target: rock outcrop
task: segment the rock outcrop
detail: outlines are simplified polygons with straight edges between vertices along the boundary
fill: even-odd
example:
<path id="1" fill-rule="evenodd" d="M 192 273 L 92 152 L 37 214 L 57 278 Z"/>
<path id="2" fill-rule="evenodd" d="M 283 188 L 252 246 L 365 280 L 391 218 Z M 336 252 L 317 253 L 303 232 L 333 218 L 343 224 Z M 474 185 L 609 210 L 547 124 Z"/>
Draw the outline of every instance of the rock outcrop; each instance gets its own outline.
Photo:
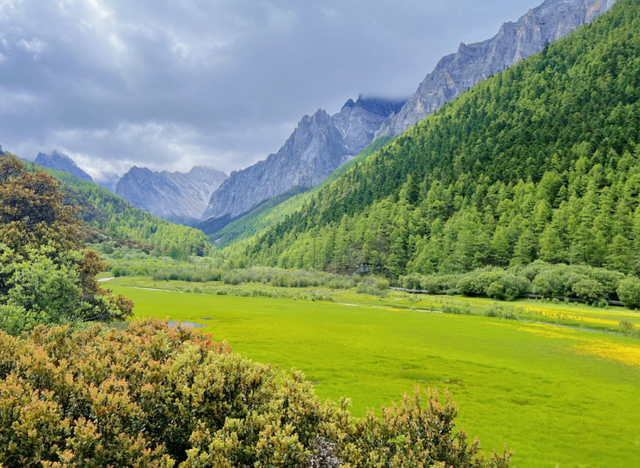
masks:
<path id="1" fill-rule="evenodd" d="M 126 200 L 134 206 L 170 221 L 183 224 L 192 224 L 200 220 L 212 193 L 229 177 L 224 173 L 211 168 L 201 167 L 194 167 L 189 173 L 153 172 L 146 168 L 141 168 L 134 166 L 117 182 L 115 193 Z"/>
<path id="2" fill-rule="evenodd" d="M 64 154 L 55 150 L 49 155 L 40 152 L 35 159 L 35 163 L 41 166 L 61 171 L 87 181 L 93 182 L 93 178 L 79 167 L 77 165 L 71 158 Z"/>
<path id="3" fill-rule="evenodd" d="M 360 97 L 356 102 L 350 99 L 337 114 L 330 116 L 323 110 L 318 110 L 313 116 L 304 116 L 291 136 L 279 151 L 254 165 L 240 171 L 235 171 L 212 195 L 202 220 L 221 218 L 225 216 L 233 218 L 247 212 L 261 202 L 283 193 L 295 186 L 312 187 L 322 182 L 334 171 L 348 160 L 362 151 L 373 141 L 375 132 L 391 113 L 399 111 L 405 102 Z"/>
<path id="4" fill-rule="evenodd" d="M 565 36 L 579 27 L 594 20 L 597 16 L 609 10 L 616 0 L 547 0 L 538 7 L 530 10 L 516 22 L 504 23 L 497 35 L 486 41 L 468 45 L 461 43 L 457 52 L 441 59 L 433 72 L 428 75 L 420 85 L 417 91 L 407 102 L 399 113 L 390 117 L 376 133 L 376 137 L 397 135 L 403 132 L 482 80 L 494 74 L 501 72 L 531 55 L 542 51 L 546 43 L 550 43 Z"/>

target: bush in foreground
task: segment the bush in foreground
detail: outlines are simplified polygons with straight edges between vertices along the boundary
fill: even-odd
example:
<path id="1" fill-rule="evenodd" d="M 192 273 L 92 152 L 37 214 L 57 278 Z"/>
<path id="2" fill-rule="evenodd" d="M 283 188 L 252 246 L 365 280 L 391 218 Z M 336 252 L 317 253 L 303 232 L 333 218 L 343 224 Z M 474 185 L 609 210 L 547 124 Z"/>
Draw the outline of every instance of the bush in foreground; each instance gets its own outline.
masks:
<path id="1" fill-rule="evenodd" d="M 6 468 L 21 467 L 131 466 L 140 467 L 228 467 L 267 466 L 279 467 L 334 466 L 342 461 L 344 467 L 413 467 L 508 468 L 511 454 L 505 452 L 486 461 L 477 441 L 469 442 L 464 431 L 455 432 L 457 408 L 447 397 L 441 402 L 436 391 L 430 391 L 424 401 L 418 390 L 413 397 L 405 396 L 402 405 L 383 409 L 381 419 L 370 412 L 363 420 L 354 419 L 347 410 L 348 401 L 320 403 L 301 372 L 287 374 L 271 366 L 254 363 L 230 352 L 228 345 L 213 342 L 206 336 L 183 329 L 169 329 L 164 322 L 148 320 L 132 322 L 124 332 L 97 326 L 78 332 L 66 327 L 53 328 L 37 327 L 30 334 L 15 338 L 0 332 L 0 465 Z"/>

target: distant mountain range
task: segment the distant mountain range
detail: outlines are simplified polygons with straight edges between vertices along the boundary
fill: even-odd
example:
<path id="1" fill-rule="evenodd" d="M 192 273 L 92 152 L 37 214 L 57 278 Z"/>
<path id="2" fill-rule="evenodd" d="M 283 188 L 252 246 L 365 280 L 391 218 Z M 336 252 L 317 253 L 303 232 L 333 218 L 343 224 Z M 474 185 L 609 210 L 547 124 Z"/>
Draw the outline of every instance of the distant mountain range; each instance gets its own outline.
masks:
<path id="1" fill-rule="evenodd" d="M 457 52 L 443 58 L 421 84 L 415 94 L 398 110 L 390 105 L 374 113 L 377 117 L 358 127 L 367 129 L 366 136 L 357 140 L 362 143 L 380 138 L 398 135 L 481 81 L 544 49 L 545 45 L 563 37 L 611 8 L 616 0 L 547 0 L 540 6 L 531 10 L 517 21 L 503 24 L 496 36 L 484 42 L 466 45 L 462 42 Z M 342 146 L 336 138 L 323 137 L 324 146 L 314 148 L 317 159 L 309 165 L 307 147 L 294 144 L 299 139 L 305 141 L 312 140 L 298 135 L 316 131 L 321 135 L 334 135 L 327 129 L 332 125 L 342 129 L 341 134 L 345 135 L 343 122 L 353 119 L 360 123 L 363 117 L 371 115 L 371 108 L 378 100 L 349 102 L 341 112 L 330 118 L 320 111 L 310 118 L 305 116 L 297 129 L 279 153 L 244 170 L 232 174 L 229 180 L 214 192 L 203 219 L 237 218 L 262 201 L 280 194 L 297 185 L 314 186 L 327 176 L 322 170 L 346 162 L 348 137 Z M 366 145 L 350 147 L 351 152 L 363 150 Z M 388 115 L 386 119 L 378 125 L 379 115 Z M 377 125 L 373 138 L 368 131 Z M 316 179 L 307 182 L 315 169 Z M 221 228 L 225 223 L 208 223 Z"/>
<path id="2" fill-rule="evenodd" d="M 228 177 L 225 173 L 207 167 L 194 167 L 189 173 L 171 172 L 153 172 L 146 168 L 139 168 L 134 165 L 117 183 L 115 193 L 123 198 L 136 207 L 173 222 L 190 225 L 199 221 L 212 194 Z"/>
<path id="3" fill-rule="evenodd" d="M 67 173 L 86 181 L 93 182 L 110 191 L 115 194 L 115 186 L 119 178 L 118 174 L 100 174 L 103 176 L 99 179 L 94 179 L 77 165 L 75 161 L 68 156 L 55 150 L 49 155 L 40 152 L 35 159 L 35 163 L 41 166 Z"/>
<path id="4" fill-rule="evenodd" d="M 77 166 L 77 164 L 71 158 L 64 154 L 58 152 L 55 150 L 49 155 L 40 152 L 35 159 L 35 163 L 41 166 L 65 172 L 86 181 L 93 182 L 93 178 L 83 170 Z"/>
<path id="5" fill-rule="evenodd" d="M 517 21 L 503 24 L 497 35 L 486 41 L 468 45 L 461 43 L 457 52 L 443 58 L 419 86 L 415 94 L 408 101 L 399 101 L 360 97 L 357 101 L 349 100 L 338 113 L 331 116 L 323 109 L 310 116 L 304 116 L 292 134 L 279 151 L 256 164 L 227 176 L 213 169 L 195 168 L 187 174 L 151 171 L 145 168 L 134 167 L 120 179 L 113 174 L 95 182 L 121 196 L 135 206 L 172 221 L 189 224 L 202 220 L 216 232 L 234 219 L 238 219 L 265 201 L 289 191 L 295 187 L 314 187 L 326 179 L 335 170 L 368 147 L 375 139 L 398 135 L 481 81 L 544 49 L 545 45 L 563 37 L 611 8 L 616 0 L 546 0 L 542 5 L 531 10 Z M 54 151 L 51 155 L 39 154 L 36 163 L 69 173 L 85 180 L 93 179 L 65 155 Z"/>
<path id="6" fill-rule="evenodd" d="M 212 196 L 202 218 L 204 220 L 226 216 L 232 218 L 247 212 L 263 201 L 281 194 L 296 186 L 312 187 L 320 183 L 345 162 L 365 149 L 373 140 L 375 132 L 388 116 L 402 108 L 404 101 L 360 98 L 355 102 L 349 99 L 338 114 L 330 116 L 323 110 L 319 110 L 312 116 L 304 116 L 293 133 L 277 154 L 270 155 L 267 159 L 241 171 L 233 172 L 230 176 Z"/>

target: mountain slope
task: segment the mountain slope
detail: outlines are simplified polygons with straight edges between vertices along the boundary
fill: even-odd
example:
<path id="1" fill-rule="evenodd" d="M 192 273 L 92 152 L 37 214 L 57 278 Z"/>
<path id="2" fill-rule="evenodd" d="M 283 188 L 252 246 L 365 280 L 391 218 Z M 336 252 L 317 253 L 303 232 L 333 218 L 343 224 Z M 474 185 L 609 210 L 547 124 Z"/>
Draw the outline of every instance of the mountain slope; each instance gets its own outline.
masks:
<path id="1" fill-rule="evenodd" d="M 233 221 L 221 229 L 208 230 L 208 225 L 212 220 L 206 221 L 196 226 L 207 234 L 211 234 L 211 241 L 223 248 L 233 243 L 247 239 L 257 234 L 261 234 L 290 215 L 301 209 L 308 202 L 324 187 L 330 184 L 340 176 L 363 161 L 378 150 L 392 142 L 393 137 L 383 137 L 378 139 L 365 150 L 333 172 L 325 181 L 310 190 L 304 190 L 300 187 L 295 187 L 267 201 L 260 204 L 249 212 Z"/>
<path id="2" fill-rule="evenodd" d="M 83 180 L 64 172 L 39 166 L 33 163 L 26 162 L 25 167 L 29 170 L 41 170 L 49 174 L 61 183 L 66 194 L 65 203 L 75 206 L 80 206 L 83 210 L 78 214 L 89 227 L 103 231 L 107 235 L 114 238 L 127 239 L 153 245 L 173 255 L 202 255 L 209 251 L 210 245 L 204 234 L 200 231 L 189 227 L 177 225 L 152 215 L 134 207 L 118 196 L 92 182 Z"/>
<path id="3" fill-rule="evenodd" d="M 71 158 L 64 154 L 58 152 L 55 150 L 49 155 L 40 152 L 34 162 L 40 166 L 64 172 L 72 175 L 86 181 L 93 182 L 92 177 L 80 168 L 77 165 Z"/>
<path id="4" fill-rule="evenodd" d="M 547 42 L 553 42 L 563 37 L 584 24 L 592 21 L 600 14 L 610 9 L 616 0 L 546 0 L 542 5 L 531 10 L 517 21 L 503 24 L 497 35 L 487 41 L 466 45 L 462 42 L 457 52 L 441 59 L 434 71 L 427 76 L 416 92 L 407 102 L 399 113 L 390 117 L 376 133 L 376 137 L 401 134 L 415 124 L 479 82 L 510 67 L 519 61 L 540 52 Z"/>
<path id="5" fill-rule="evenodd" d="M 233 172 L 220 188 L 213 193 L 202 219 L 229 217 L 234 218 L 247 212 L 260 203 L 285 192 L 295 186 L 312 187 L 317 185 L 353 156 L 364 150 L 373 140 L 374 132 L 391 113 L 400 109 L 403 103 L 360 97 L 357 102 L 349 100 L 338 114 L 330 117 L 324 110 L 319 110 L 312 116 L 304 116 L 294 132 L 277 154 L 270 155 L 267 159 L 241 171 Z"/>
<path id="6" fill-rule="evenodd" d="M 485 265 L 523 264 L 539 259 L 554 262 L 585 263 L 630 272 L 640 271 L 640 102 L 640 0 L 619 0 L 610 12 L 534 56 L 481 83 L 398 137 L 391 146 L 384 148 L 319 192 L 304 208 L 254 240 L 248 248 L 249 262 L 293 268 L 318 268 L 351 272 L 362 262 L 373 264 L 392 277 L 409 272 L 459 272 Z"/>
<path id="7" fill-rule="evenodd" d="M 184 224 L 191 224 L 199 220 L 206 208 L 212 193 L 229 177 L 224 173 L 211 168 L 201 167 L 194 167 L 187 173 L 173 172 L 153 172 L 146 168 L 139 168 L 134 165 L 116 184 L 116 194 L 129 202 L 136 207 L 173 222 Z"/>

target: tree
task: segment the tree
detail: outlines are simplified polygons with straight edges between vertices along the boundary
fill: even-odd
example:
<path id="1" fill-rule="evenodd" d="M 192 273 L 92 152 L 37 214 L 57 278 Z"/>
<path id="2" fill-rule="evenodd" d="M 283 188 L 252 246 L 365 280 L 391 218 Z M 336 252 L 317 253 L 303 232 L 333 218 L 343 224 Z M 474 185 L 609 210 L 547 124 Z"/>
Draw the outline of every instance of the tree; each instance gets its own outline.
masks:
<path id="1" fill-rule="evenodd" d="M 113 296 L 110 291 L 101 289 L 95 278 L 96 274 L 105 270 L 106 266 L 95 251 L 81 248 L 79 237 L 79 222 L 74 215 L 79 211 L 63 204 L 64 195 L 59 189 L 58 183 L 50 176 L 41 172 L 33 173 L 25 171 L 22 163 L 13 156 L 0 156 L 0 266 L 0 304 L 5 306 L 5 318 L 12 314 L 10 329 L 14 332 L 31 328 L 38 323 L 58 324 L 76 320 L 85 321 L 97 320 L 106 321 L 132 316 L 133 302 L 121 296 Z M 17 320 L 14 315 L 24 310 L 25 320 Z"/>
<path id="2" fill-rule="evenodd" d="M 640 279 L 632 276 L 620 281 L 617 291 L 618 296 L 625 306 L 634 309 L 640 308 Z"/>

